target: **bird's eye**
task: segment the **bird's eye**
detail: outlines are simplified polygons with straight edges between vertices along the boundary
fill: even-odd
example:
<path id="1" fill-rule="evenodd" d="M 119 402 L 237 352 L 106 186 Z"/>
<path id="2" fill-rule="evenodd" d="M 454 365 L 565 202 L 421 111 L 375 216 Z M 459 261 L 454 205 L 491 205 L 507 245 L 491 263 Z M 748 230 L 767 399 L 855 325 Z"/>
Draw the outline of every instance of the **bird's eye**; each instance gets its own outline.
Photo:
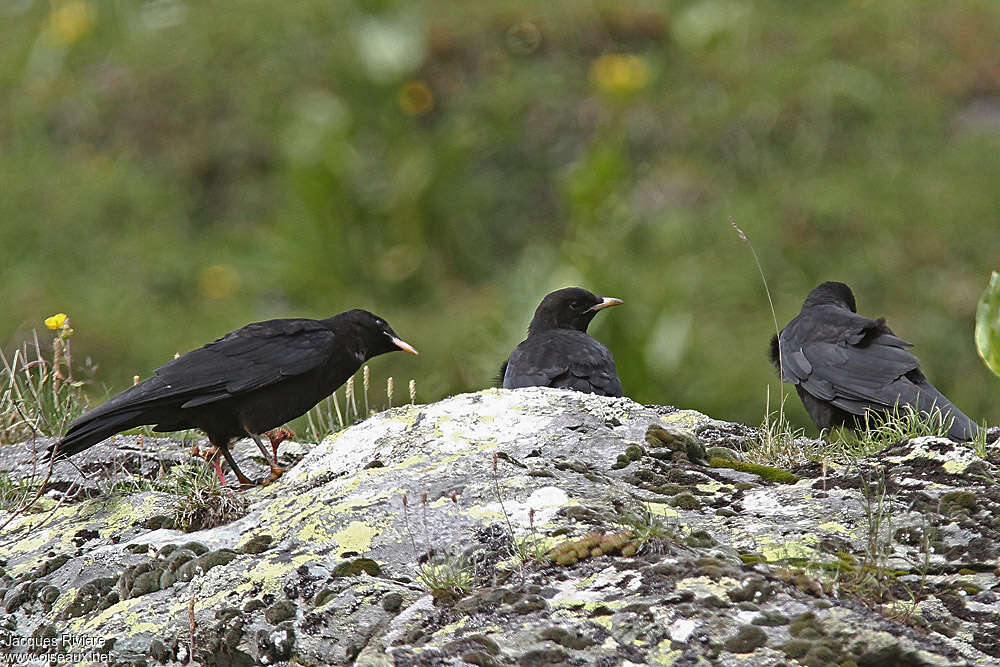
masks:
<path id="1" fill-rule="evenodd" d="M 578 301 L 572 301 L 570 305 L 571 309 L 575 310 L 579 310 L 580 308 L 580 302 Z"/>

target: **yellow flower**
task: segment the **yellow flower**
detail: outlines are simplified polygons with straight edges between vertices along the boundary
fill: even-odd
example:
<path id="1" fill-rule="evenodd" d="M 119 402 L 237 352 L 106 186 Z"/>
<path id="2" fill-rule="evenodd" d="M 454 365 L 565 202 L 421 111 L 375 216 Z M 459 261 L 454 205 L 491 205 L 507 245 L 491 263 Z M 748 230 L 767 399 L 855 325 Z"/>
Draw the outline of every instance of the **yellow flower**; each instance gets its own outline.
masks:
<path id="1" fill-rule="evenodd" d="M 76 42 L 92 30 L 95 20 L 96 11 L 92 3 L 82 0 L 71 0 L 56 6 L 49 15 L 45 28 L 47 35 L 51 41 L 60 44 L 71 44 Z"/>
<path id="2" fill-rule="evenodd" d="M 408 82 L 401 87 L 398 97 L 398 103 L 403 112 L 412 116 L 420 116 L 424 115 L 432 110 L 434 106 L 434 98 L 433 93 L 428 85 L 423 81 L 418 80 Z"/>
<path id="3" fill-rule="evenodd" d="M 59 329 L 63 327 L 68 317 L 65 313 L 59 313 L 45 319 L 44 322 L 46 327 L 53 330 Z"/>
<path id="4" fill-rule="evenodd" d="M 649 67 L 647 63 L 642 57 L 630 54 L 605 54 L 594 60 L 590 68 L 590 79 L 601 92 L 613 95 L 629 95 L 643 89 L 647 85 L 649 78 Z"/>

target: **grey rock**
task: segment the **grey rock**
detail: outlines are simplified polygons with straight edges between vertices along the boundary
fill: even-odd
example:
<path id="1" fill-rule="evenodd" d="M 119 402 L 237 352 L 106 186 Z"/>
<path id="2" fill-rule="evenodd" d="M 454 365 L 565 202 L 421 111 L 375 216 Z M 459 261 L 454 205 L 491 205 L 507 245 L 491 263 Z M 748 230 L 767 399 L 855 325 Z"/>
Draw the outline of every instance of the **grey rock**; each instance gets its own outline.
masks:
<path id="1" fill-rule="evenodd" d="M 708 466 L 706 452 L 744 454 L 756 431 L 687 410 L 541 388 L 492 390 L 382 412 L 300 453 L 305 457 L 273 485 L 243 492 L 249 512 L 230 524 L 186 534 L 149 520 L 170 515 L 180 499 L 166 492 L 105 495 L 108 465 L 154 476 L 162 466 L 192 461 L 178 442 L 119 435 L 74 459 L 90 478 L 63 464 L 56 466 L 46 511 L 12 517 L 0 534 L 6 629 L 22 638 L 41 628 L 113 640 L 106 650 L 117 664 L 189 661 L 192 609 L 195 628 L 192 660 L 205 664 L 398 664 L 759 665 L 839 663 L 957 665 L 1000 662 L 1000 611 L 997 607 L 1000 511 L 999 469 L 964 445 L 932 438 L 916 438 L 849 466 L 804 466 L 795 484 L 775 484 L 755 474 Z M 851 588 L 875 538 L 893 587 L 914 592 L 913 600 L 871 602 L 877 590 Z M 46 443 L 0 448 L 0 462 L 13 476 L 32 474 L 31 452 Z M 561 566 L 546 554 L 571 544 L 592 544 Z M 55 504 L 72 483 L 86 490 Z"/>

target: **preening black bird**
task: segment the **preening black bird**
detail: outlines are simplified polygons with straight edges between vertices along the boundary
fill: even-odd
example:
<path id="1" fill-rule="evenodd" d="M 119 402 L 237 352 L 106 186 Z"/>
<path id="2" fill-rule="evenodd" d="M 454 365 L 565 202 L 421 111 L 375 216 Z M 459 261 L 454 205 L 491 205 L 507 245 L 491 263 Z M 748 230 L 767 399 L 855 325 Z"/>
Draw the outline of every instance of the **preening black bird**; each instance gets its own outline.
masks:
<path id="1" fill-rule="evenodd" d="M 586 333 L 589 323 L 601 309 L 622 304 L 621 299 L 600 297 L 582 288 L 564 288 L 548 294 L 540 303 L 529 326 L 527 338 L 515 348 L 501 370 L 502 386 L 509 389 L 533 386 L 548 386 L 617 397 L 622 395 L 622 387 L 617 374 L 613 358 L 607 347 Z"/>
<path id="2" fill-rule="evenodd" d="M 919 359 L 907 350 L 911 343 L 896 337 L 882 318 L 873 320 L 857 314 L 854 295 L 846 283 L 825 282 L 814 289 L 807 297 L 799 314 L 771 342 L 771 361 L 778 367 L 782 380 L 793 383 L 809 415 L 819 428 L 831 428 L 843 425 L 855 429 L 863 427 L 865 414 L 869 411 L 884 415 L 897 407 L 910 406 L 925 415 L 937 408 L 946 420 L 953 419 L 948 436 L 959 441 L 973 439 L 979 427 L 957 408 L 927 380 L 919 367 Z"/>
<path id="3" fill-rule="evenodd" d="M 195 428 L 204 430 L 213 446 L 225 457 L 242 485 L 254 484 L 239 469 L 228 448 L 233 441 L 250 436 L 268 460 L 268 456 L 259 435 L 302 415 L 342 385 L 370 358 L 399 349 L 416 355 L 418 351 L 399 338 L 385 320 L 365 310 L 353 309 L 323 320 L 301 319 L 276 319 L 250 324 L 158 367 L 153 376 L 119 394 L 71 423 L 65 436 L 48 449 L 55 458 L 71 456 L 119 432 L 144 425 L 154 425 L 155 431 L 172 431 Z M 267 483 L 284 473 L 274 460 Z M 216 470 L 224 484 L 216 455 Z"/>

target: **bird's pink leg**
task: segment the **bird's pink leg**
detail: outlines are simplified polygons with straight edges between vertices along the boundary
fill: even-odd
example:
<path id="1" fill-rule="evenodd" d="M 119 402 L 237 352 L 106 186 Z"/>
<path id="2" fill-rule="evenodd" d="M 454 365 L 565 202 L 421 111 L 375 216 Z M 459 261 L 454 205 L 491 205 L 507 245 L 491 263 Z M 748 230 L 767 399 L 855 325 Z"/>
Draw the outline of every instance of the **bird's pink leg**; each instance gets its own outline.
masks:
<path id="1" fill-rule="evenodd" d="M 217 475 L 221 486 L 226 486 L 226 482 L 224 474 L 222 470 L 219 454 L 221 450 L 217 447 L 213 447 L 212 452 L 206 452 L 205 456 L 212 464 Z"/>

